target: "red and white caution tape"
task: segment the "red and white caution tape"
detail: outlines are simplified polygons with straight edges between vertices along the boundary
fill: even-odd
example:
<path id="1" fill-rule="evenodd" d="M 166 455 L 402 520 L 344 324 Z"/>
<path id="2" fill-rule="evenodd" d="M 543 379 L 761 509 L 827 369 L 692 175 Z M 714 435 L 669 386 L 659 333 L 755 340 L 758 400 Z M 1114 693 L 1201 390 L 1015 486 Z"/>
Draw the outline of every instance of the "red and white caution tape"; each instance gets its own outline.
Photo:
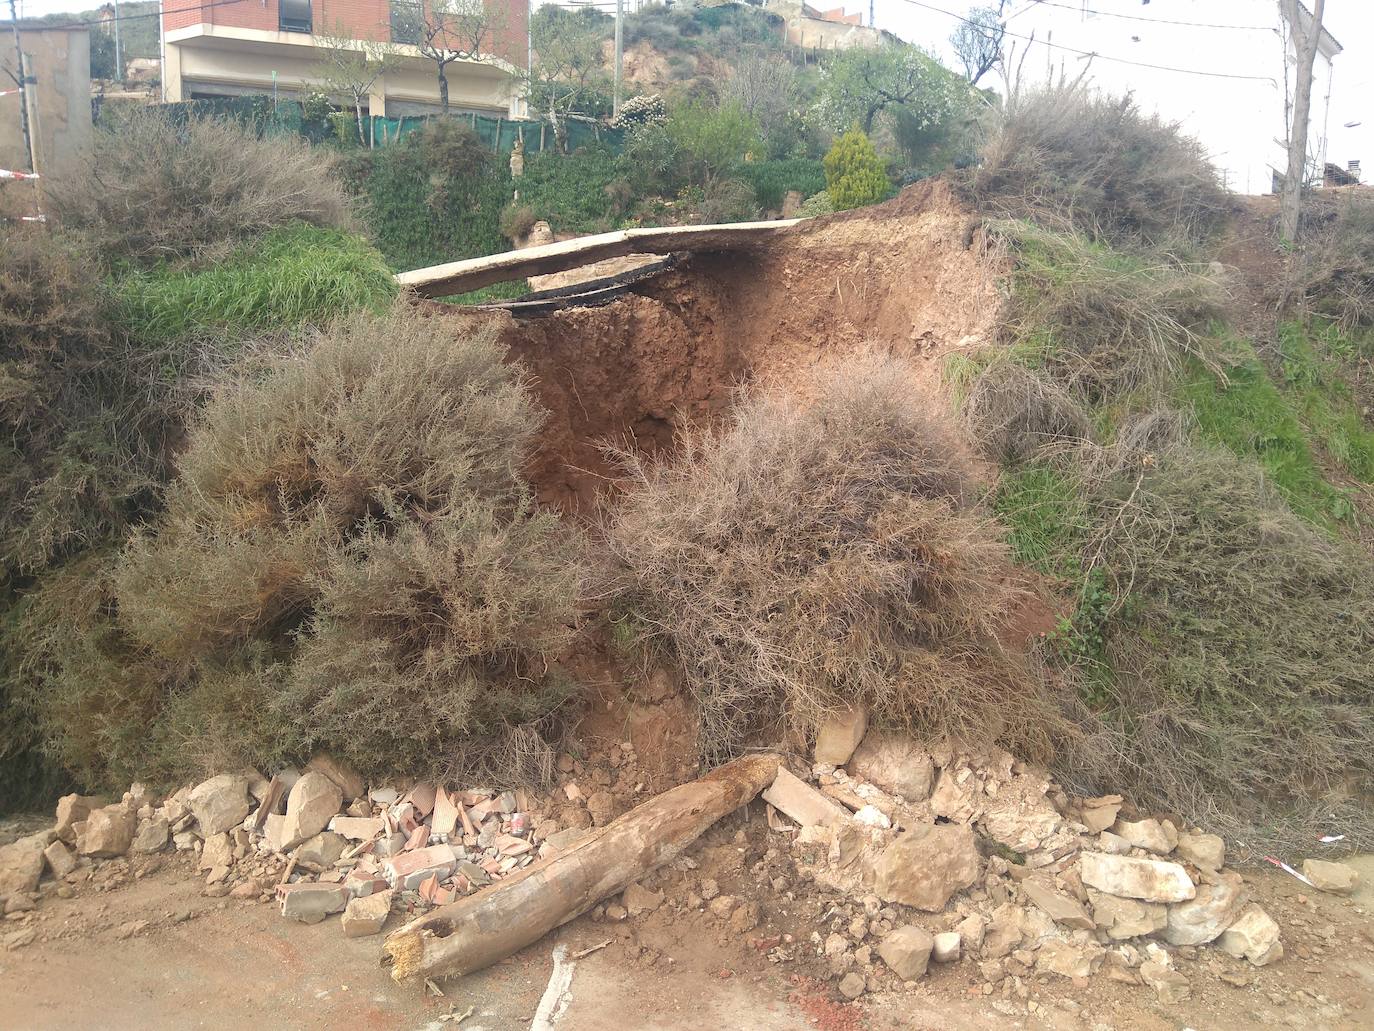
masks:
<path id="1" fill-rule="evenodd" d="M 35 173 L 21 172 L 0 168 L 0 179 L 29 180 L 36 180 L 40 178 L 39 174 Z"/>
<path id="2" fill-rule="evenodd" d="M 1303 883 L 1311 887 L 1315 887 L 1311 881 L 1305 876 L 1287 864 L 1271 856 L 1265 856 L 1264 859 L 1272 864 L 1288 873 Z"/>
<path id="3" fill-rule="evenodd" d="M 0 96 L 4 96 L 14 94 L 18 94 L 22 92 L 20 89 L 14 88 L 16 89 L 10 89 L 0 90 Z"/>

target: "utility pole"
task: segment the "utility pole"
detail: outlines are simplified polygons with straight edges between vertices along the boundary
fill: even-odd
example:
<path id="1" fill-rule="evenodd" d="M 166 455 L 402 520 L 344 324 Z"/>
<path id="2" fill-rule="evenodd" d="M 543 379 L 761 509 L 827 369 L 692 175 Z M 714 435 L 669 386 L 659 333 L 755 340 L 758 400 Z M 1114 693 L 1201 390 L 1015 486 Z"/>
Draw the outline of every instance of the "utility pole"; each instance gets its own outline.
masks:
<path id="1" fill-rule="evenodd" d="M 620 111 L 622 90 L 623 38 L 623 30 L 622 26 L 624 9 L 624 0 L 617 0 L 614 35 L 614 78 L 613 101 L 613 116 L 618 116 Z"/>
<path id="2" fill-rule="evenodd" d="M 876 28 L 875 11 L 875 0 L 870 0 L 869 21 L 869 28 Z"/>
<path id="3" fill-rule="evenodd" d="M 114 0 L 114 35 L 116 70 L 116 81 L 122 84 L 124 80 L 124 68 L 122 57 L 120 31 L 120 18 L 119 0 Z"/>
<path id="4" fill-rule="evenodd" d="M 16 0 L 8 0 L 11 17 L 17 64 L 16 83 L 19 89 L 20 123 L 28 159 L 28 172 L 36 172 L 34 150 L 28 114 L 28 105 L 27 78 L 19 28 Z"/>

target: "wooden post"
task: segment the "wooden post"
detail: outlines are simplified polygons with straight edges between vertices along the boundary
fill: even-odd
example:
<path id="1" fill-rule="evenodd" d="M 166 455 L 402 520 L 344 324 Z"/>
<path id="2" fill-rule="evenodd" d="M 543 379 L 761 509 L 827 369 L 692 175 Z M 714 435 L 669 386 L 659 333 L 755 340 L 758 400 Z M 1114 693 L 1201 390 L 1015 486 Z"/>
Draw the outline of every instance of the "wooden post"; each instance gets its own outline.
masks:
<path id="1" fill-rule="evenodd" d="M 776 754 L 743 757 L 644 803 L 560 853 L 540 861 L 490 889 L 439 908 L 390 934 L 384 944 L 383 964 L 390 963 L 395 981 L 475 973 L 523 948 L 676 857 L 713 824 L 752 799 L 775 779 L 780 761 Z"/>

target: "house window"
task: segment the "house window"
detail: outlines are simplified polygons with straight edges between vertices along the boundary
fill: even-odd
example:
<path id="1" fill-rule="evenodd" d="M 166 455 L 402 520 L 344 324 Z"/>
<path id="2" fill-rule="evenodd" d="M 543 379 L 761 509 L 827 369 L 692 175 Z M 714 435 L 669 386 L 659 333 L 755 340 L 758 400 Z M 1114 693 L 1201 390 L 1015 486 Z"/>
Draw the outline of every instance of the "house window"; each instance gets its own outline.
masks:
<path id="1" fill-rule="evenodd" d="M 279 0 L 279 29 L 283 32 L 296 32 L 309 34 L 312 30 L 312 13 L 310 0 Z"/>
<path id="2" fill-rule="evenodd" d="M 391 38 L 393 43 L 416 45 L 420 43 L 423 18 L 418 0 L 390 0 L 390 11 Z"/>

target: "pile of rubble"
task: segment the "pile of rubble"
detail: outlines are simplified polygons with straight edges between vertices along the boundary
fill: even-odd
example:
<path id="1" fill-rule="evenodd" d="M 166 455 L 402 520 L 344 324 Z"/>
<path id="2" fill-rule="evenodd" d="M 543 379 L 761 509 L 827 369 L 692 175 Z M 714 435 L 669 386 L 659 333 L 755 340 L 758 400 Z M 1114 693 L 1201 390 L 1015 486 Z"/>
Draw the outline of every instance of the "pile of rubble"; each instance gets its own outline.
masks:
<path id="1" fill-rule="evenodd" d="M 94 796 L 68 795 L 59 800 L 54 827 L 0 849 L 0 893 L 7 913 L 30 910 L 39 899 L 42 877 L 50 872 L 58 895 L 70 895 L 78 885 L 99 880 L 102 866 L 116 879 L 129 859 L 171 851 L 192 854 L 205 877 L 207 896 L 278 902 L 284 917 L 312 924 L 339 912 L 345 936 L 378 934 L 393 910 L 413 915 L 479 890 L 578 840 L 597 819 L 610 819 L 606 799 L 589 808 L 574 782 L 564 788 L 570 803 L 558 810 L 563 822 L 541 814 L 525 791 L 453 790 L 427 782 L 372 788 L 346 765 L 321 754 L 303 772 L 284 770 L 269 779 L 253 771 L 222 774 L 177 791 L 159 804 L 137 783 L 115 804 Z"/>
<path id="2" fill-rule="evenodd" d="M 860 709 L 826 723 L 817 738 L 813 768 L 798 775 L 783 769 L 765 794 L 771 831 L 788 838 L 784 851 L 798 875 L 852 902 L 830 910 L 826 926 L 811 935 L 811 945 L 847 998 L 882 989 L 890 976 L 911 983 L 925 975 L 929 962 L 977 961 L 987 994 L 1027 996 L 1022 979 L 1047 974 L 1082 980 L 1100 971 L 1118 981 L 1148 985 L 1167 1003 L 1187 998 L 1192 987 L 1174 960 L 1198 958 L 1198 947 L 1213 944 L 1231 956 L 1262 967 L 1283 957 L 1279 926 L 1250 896 L 1241 874 L 1225 867 L 1225 845 L 1221 837 L 1132 813 L 1120 797 L 1070 798 L 1043 773 L 998 750 L 972 752 L 946 746 L 929 751 L 904 736 L 868 731 L 865 714 Z M 1341 864 L 1308 859 L 1302 873 L 1314 888 L 1346 894 L 1355 887 L 1356 872 Z M 769 956 L 777 962 L 792 959 L 795 951 L 779 944 Z"/>

